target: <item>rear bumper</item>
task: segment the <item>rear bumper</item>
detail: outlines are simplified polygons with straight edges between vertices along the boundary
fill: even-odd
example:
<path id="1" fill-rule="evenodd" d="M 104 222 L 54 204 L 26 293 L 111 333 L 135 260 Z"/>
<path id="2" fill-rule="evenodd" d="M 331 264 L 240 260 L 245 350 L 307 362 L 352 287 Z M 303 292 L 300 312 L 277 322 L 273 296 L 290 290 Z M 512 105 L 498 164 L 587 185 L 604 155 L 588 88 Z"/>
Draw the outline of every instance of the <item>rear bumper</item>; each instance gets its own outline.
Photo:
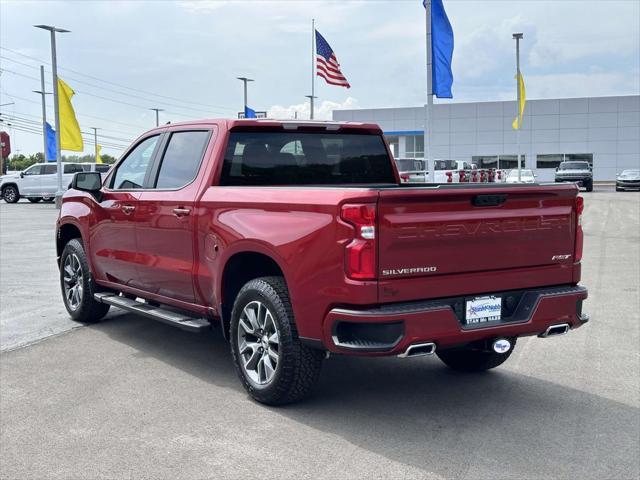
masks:
<path id="1" fill-rule="evenodd" d="M 511 296 L 510 307 L 502 321 L 471 326 L 462 325 L 461 317 L 464 313 L 464 301 L 473 296 L 385 305 L 375 308 L 362 310 L 339 308 L 331 310 L 325 318 L 323 326 L 323 343 L 325 348 L 335 353 L 355 355 L 397 355 L 405 352 L 410 345 L 432 342 L 440 349 L 452 347 L 476 341 L 498 337 L 515 337 L 544 334 L 550 326 L 567 323 L 571 329 L 578 328 L 588 321 L 588 317 L 582 313 L 582 303 L 588 296 L 586 288 L 579 286 L 561 286 L 555 287 L 493 293 L 503 297 L 504 305 Z"/>
<path id="2" fill-rule="evenodd" d="M 593 180 L 592 177 L 556 177 L 555 180 L 556 183 L 575 183 L 581 186 L 592 184 Z"/>

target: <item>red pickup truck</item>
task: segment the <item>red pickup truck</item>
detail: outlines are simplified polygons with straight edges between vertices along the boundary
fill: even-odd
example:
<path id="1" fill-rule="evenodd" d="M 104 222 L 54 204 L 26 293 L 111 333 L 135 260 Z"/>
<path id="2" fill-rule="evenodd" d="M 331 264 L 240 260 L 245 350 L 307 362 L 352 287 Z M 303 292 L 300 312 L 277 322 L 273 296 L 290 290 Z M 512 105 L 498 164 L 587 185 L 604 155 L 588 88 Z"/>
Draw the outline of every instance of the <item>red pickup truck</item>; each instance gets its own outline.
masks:
<path id="1" fill-rule="evenodd" d="M 446 365 L 460 371 L 482 371 L 501 365 L 511 353 L 519 336 L 548 337 L 563 334 L 589 321 L 581 308 L 588 291 L 579 285 L 583 237 L 581 222 L 583 203 L 574 184 L 402 184 L 380 128 L 374 124 L 259 120 L 210 120 L 162 126 L 139 137 L 103 179 L 96 172 L 77 173 L 71 188 L 64 196 L 56 230 L 57 251 L 64 304 L 72 318 L 81 322 L 99 321 L 113 305 L 193 332 L 219 325 L 229 342 L 239 377 L 250 395 L 260 403 L 281 404 L 300 400 L 310 392 L 319 375 L 322 360 L 329 354 L 411 357 L 435 353 Z"/>

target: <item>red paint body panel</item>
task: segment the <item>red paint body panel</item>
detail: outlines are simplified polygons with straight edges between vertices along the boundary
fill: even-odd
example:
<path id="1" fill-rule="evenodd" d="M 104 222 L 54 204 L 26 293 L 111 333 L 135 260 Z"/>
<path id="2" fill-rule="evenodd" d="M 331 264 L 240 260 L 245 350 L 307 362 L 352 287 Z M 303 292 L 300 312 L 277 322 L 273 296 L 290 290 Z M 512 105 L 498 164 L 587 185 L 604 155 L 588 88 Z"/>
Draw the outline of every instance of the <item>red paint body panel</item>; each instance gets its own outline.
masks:
<path id="1" fill-rule="evenodd" d="M 236 253 L 254 252 L 270 257 L 280 268 L 288 285 L 299 336 L 322 341 L 329 350 L 340 351 L 331 341 L 331 326 L 345 308 L 356 321 L 384 322 L 396 318 L 360 315 L 356 311 L 384 304 L 556 285 L 576 285 L 580 278 L 580 264 L 571 257 L 552 261 L 552 255 L 573 255 L 577 223 L 575 206 L 576 186 L 565 184 L 483 188 L 466 185 L 459 188 L 411 187 L 242 187 L 218 186 L 229 131 L 237 127 L 281 129 L 284 122 L 252 120 L 210 120 L 164 126 L 141 136 L 202 127 L 214 131 L 195 180 L 184 188 L 173 190 L 104 191 L 99 201 L 86 193 L 70 189 L 65 195 L 57 227 L 70 223 L 80 230 L 97 284 L 198 313 L 219 316 L 223 305 L 234 301 L 223 297 L 224 268 Z M 354 227 L 339 218 L 342 204 L 376 204 L 378 221 L 376 235 L 378 279 L 374 281 L 354 281 L 345 276 L 345 246 L 353 239 Z M 404 315 L 406 335 L 390 355 L 414 341 L 439 338 L 444 346 L 494 335 L 492 327 L 463 332 L 450 309 Z M 494 327 L 514 335 L 541 333 L 549 324 L 566 320 L 576 327 L 576 300 L 545 298 L 538 306 L 535 318 L 525 324 Z M 475 195 L 506 194 L 506 202 L 496 207 L 475 207 L 472 202 Z M 383 134 L 375 124 L 341 124 L 341 131 L 357 129 L 376 135 Z M 401 272 L 403 268 L 436 266 L 435 272 Z M 189 210 L 186 216 L 176 216 L 175 209 Z M 386 269 L 400 272 L 385 274 Z"/>

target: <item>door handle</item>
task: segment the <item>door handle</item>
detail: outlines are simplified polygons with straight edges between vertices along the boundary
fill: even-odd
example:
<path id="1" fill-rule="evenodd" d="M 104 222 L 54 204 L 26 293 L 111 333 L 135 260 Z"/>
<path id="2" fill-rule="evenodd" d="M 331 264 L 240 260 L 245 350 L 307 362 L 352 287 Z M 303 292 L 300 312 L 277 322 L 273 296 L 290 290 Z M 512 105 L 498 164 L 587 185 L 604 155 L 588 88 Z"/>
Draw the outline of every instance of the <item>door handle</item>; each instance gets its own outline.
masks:
<path id="1" fill-rule="evenodd" d="M 126 215 L 130 215 L 135 210 L 135 206 L 129 205 L 123 205 L 122 204 L 121 209 Z"/>
<path id="2" fill-rule="evenodd" d="M 173 214 L 177 217 L 182 217 L 186 216 L 190 214 L 190 209 L 184 208 L 174 208 L 173 210 Z"/>

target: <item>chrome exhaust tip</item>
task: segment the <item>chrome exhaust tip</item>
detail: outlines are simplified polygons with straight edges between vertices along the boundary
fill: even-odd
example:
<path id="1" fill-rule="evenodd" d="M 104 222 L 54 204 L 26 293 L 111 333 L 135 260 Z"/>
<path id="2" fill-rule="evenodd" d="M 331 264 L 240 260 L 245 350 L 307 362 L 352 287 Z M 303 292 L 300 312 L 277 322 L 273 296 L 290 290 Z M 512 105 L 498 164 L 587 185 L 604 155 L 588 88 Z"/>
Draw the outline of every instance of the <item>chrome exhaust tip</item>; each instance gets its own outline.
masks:
<path id="1" fill-rule="evenodd" d="M 435 343 L 431 342 L 426 342 L 428 343 L 413 344 L 408 347 L 406 351 L 398 355 L 399 358 L 405 358 L 422 356 L 431 355 L 435 353 L 436 347 Z"/>
<path id="2" fill-rule="evenodd" d="M 569 332 L 570 328 L 569 324 L 564 323 L 562 324 L 558 324 L 549 326 L 544 333 L 539 335 L 540 338 L 547 338 L 553 336 L 558 336 L 563 335 Z"/>

